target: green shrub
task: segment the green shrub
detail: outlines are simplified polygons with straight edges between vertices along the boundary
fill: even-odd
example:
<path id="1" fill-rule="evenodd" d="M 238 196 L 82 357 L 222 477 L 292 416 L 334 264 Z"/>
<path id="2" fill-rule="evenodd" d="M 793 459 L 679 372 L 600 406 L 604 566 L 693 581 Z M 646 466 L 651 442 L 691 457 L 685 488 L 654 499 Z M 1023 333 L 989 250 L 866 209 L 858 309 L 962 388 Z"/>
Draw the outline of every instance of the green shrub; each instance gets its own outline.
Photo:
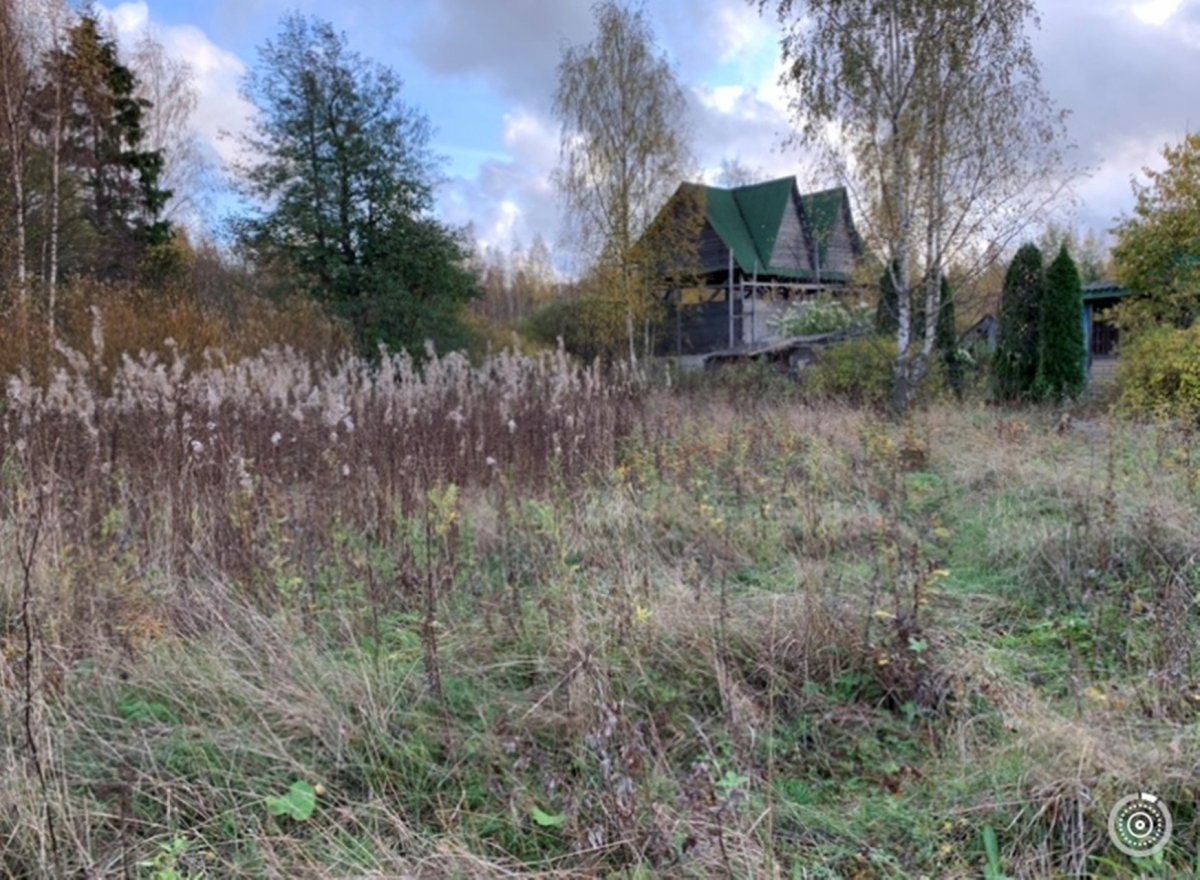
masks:
<path id="1" fill-rule="evenodd" d="M 596 297 L 583 297 L 559 299 L 544 305 L 528 317 L 521 325 L 522 333 L 533 342 L 555 348 L 560 337 L 567 351 L 589 362 L 597 357 L 612 354 L 621 339 L 614 339 L 613 327 L 624 328 L 617 307 Z"/>
<path id="2" fill-rule="evenodd" d="M 1080 277 L 1075 263 L 1064 245 L 1046 271 L 1045 284 L 1041 305 L 1040 350 L 1035 396 L 1039 399 L 1047 399 L 1057 402 L 1078 396 L 1086 385 L 1085 365 L 1086 353 L 1083 325 L 1083 303 Z"/>
<path id="3" fill-rule="evenodd" d="M 1178 419 L 1195 424 L 1200 423 L 1200 323 L 1185 330 L 1164 327 L 1152 329 L 1139 334 L 1123 346 L 1118 369 L 1118 382 L 1120 390 L 1119 407 L 1128 414 Z"/>
<path id="4" fill-rule="evenodd" d="M 774 321 L 778 331 L 785 336 L 805 336 L 847 330 L 870 328 L 874 319 L 871 309 L 864 304 L 847 304 L 827 294 L 823 294 L 815 300 L 791 305 Z"/>
<path id="5" fill-rule="evenodd" d="M 804 371 L 802 379 L 807 392 L 814 397 L 843 400 L 851 403 L 882 406 L 888 402 L 892 387 L 892 368 L 897 355 L 897 343 L 893 338 L 867 337 L 832 345 L 820 352 L 815 362 Z"/>
<path id="6" fill-rule="evenodd" d="M 1034 398 L 1040 347 L 1041 304 L 1045 282 L 1042 254 L 1036 246 L 1028 243 L 1020 248 L 1008 268 L 1005 276 L 1000 314 L 999 343 L 993 361 L 993 393 L 999 401 L 1027 400 Z"/>

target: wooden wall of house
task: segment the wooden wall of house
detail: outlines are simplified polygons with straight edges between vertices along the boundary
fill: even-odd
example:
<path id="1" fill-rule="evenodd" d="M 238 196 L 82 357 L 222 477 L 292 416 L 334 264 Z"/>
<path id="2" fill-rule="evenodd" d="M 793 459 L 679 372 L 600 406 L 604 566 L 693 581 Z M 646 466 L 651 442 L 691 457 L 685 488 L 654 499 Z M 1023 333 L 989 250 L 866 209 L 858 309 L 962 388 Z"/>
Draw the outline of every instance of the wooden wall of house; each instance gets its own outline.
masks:
<path id="1" fill-rule="evenodd" d="M 655 328 L 655 354 L 660 356 L 689 355 L 703 354 L 729 348 L 729 301 L 719 301 L 684 306 L 677 312 L 673 304 L 668 306 L 668 314 Z M 739 299 L 734 299 L 734 345 L 741 344 L 744 336 L 742 312 L 743 302 Z"/>
<path id="2" fill-rule="evenodd" d="M 786 205 L 771 259 L 771 266 L 780 269 L 790 269 L 809 270 L 813 269 L 811 256 L 802 225 L 800 207 L 793 196 Z"/>
<path id="3" fill-rule="evenodd" d="M 729 249 L 724 243 L 710 222 L 706 221 L 701 235 L 699 247 L 699 259 L 702 270 L 707 273 L 712 272 L 727 271 L 729 263 Z"/>
<path id="4" fill-rule="evenodd" d="M 830 235 L 829 240 L 825 248 L 824 264 L 819 267 L 821 272 L 836 272 L 848 274 L 852 273 L 856 265 L 856 259 L 850 227 L 842 211 Z"/>

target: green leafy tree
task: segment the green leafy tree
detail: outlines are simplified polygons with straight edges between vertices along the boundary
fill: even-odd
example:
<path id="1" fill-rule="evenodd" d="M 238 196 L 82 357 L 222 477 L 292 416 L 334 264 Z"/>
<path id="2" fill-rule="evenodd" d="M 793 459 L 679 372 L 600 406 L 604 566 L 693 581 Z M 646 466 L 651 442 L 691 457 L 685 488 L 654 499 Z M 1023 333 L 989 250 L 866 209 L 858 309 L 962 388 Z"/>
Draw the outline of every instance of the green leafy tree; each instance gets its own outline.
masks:
<path id="1" fill-rule="evenodd" d="M 1118 308 L 1118 321 L 1132 330 L 1163 323 L 1186 328 L 1200 316 L 1200 134 L 1190 134 L 1179 145 L 1164 147 L 1165 170 L 1144 169 L 1149 183 L 1134 185 L 1136 200 L 1133 216 L 1123 219 L 1115 230 L 1116 242 L 1113 252 L 1116 278 L 1124 287 L 1142 295 Z"/>
<path id="2" fill-rule="evenodd" d="M 234 224 L 239 242 L 254 263 L 274 277 L 276 287 L 314 297 L 350 322 L 363 349 L 370 353 L 380 345 L 419 351 L 428 338 L 444 348 L 460 345 L 466 339 L 459 320 L 464 304 L 479 294 L 477 280 L 467 267 L 469 252 L 461 235 L 430 217 L 435 166 L 428 149 L 430 130 L 426 116 L 401 101 L 401 84 L 394 72 L 353 52 L 328 23 L 294 14 L 284 18 L 280 34 L 260 47 L 258 64 L 243 81 L 243 95 L 260 111 L 254 131 L 245 141 L 254 159 L 239 169 L 247 193 L 262 206 Z"/>
<path id="3" fill-rule="evenodd" d="M 783 83 L 789 88 L 800 139 L 823 149 L 829 167 L 868 209 L 861 217 L 866 233 L 887 265 L 895 264 L 897 339 L 892 408 L 899 413 L 907 409 L 934 355 L 941 277 L 950 265 L 961 268 L 968 283 L 989 265 L 995 249 L 978 247 L 982 240 L 1003 248 L 1035 221 L 1062 188 L 1062 116 L 1046 97 L 1028 31 L 1037 14 L 1032 0 L 758 0 L 757 6 L 774 8 L 782 27 Z M 927 317 L 919 337 L 912 316 L 922 307 Z"/>
<path id="4" fill-rule="evenodd" d="M 994 362 L 993 389 L 996 397 L 1003 401 L 1026 400 L 1034 398 L 1040 352 L 1041 303 L 1045 281 L 1042 254 L 1035 244 L 1026 244 L 1019 249 L 1009 266 L 1005 277 L 1001 304 L 999 338 Z"/>
<path id="5" fill-rule="evenodd" d="M 1039 333 L 1040 345 L 1036 397 L 1059 401 L 1077 396 L 1086 385 L 1082 287 L 1078 270 L 1066 247 L 1062 245 L 1056 258 L 1046 270 L 1044 291 L 1041 300 Z"/>

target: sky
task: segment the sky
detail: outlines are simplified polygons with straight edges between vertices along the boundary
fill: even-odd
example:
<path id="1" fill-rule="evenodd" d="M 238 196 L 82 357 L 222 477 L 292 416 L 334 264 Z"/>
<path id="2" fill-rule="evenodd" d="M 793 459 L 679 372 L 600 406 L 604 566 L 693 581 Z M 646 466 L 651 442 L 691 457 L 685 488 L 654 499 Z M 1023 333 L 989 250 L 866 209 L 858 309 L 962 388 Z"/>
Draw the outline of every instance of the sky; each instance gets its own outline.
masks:
<path id="1" fill-rule="evenodd" d="M 470 223 L 482 246 L 527 247 L 539 235 L 555 250 L 566 249 L 551 175 L 558 161 L 558 129 L 551 112 L 556 66 L 564 47 L 588 41 L 592 35 L 590 0 L 223 0 L 140 0 L 103 5 L 124 42 L 149 27 L 171 55 L 192 65 L 199 97 L 193 125 L 212 157 L 225 162 L 237 155 L 237 132 L 245 129 L 254 110 L 238 97 L 238 81 L 256 61 L 257 47 L 277 32 L 281 16 L 292 10 L 319 15 L 345 33 L 352 49 L 392 68 L 404 81 L 404 100 L 428 115 L 434 129 L 432 147 L 443 159 L 436 209 L 443 220 L 458 227 Z M 1105 234 L 1133 205 L 1131 182 L 1147 166 L 1160 168 L 1163 145 L 1176 143 L 1200 124 L 1200 0 L 1041 0 L 1034 42 L 1048 94 L 1067 111 L 1071 161 L 1087 172 L 1073 185 L 1073 200 L 1060 219 L 1077 230 Z M 802 148 L 784 145 L 793 129 L 779 75 L 778 28 L 745 0 L 646 0 L 646 9 L 662 52 L 671 60 L 688 99 L 687 125 L 695 154 L 693 178 L 715 183 L 723 161 L 737 161 L 766 178 L 797 174 L 802 188 L 819 189 L 834 183 Z"/>

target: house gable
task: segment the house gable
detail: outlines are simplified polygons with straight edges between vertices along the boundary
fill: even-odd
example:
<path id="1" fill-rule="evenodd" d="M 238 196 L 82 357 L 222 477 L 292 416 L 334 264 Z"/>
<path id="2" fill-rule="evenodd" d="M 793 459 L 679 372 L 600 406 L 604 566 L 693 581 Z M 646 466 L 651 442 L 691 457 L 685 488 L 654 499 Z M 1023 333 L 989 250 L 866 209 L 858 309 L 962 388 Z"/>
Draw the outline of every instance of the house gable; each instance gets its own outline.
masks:
<path id="1" fill-rule="evenodd" d="M 848 278 L 853 271 L 863 251 L 861 239 L 853 224 L 848 195 L 844 188 L 840 187 L 804 195 L 802 199 L 804 210 L 808 219 L 816 270 L 823 276 Z"/>
<path id="2" fill-rule="evenodd" d="M 773 258 L 783 219 L 791 204 L 794 185 L 793 177 L 775 180 L 731 190 L 754 245 L 755 253 L 755 265 L 749 268 L 751 272 L 766 271 L 773 265 Z"/>
<path id="3" fill-rule="evenodd" d="M 810 272 L 815 268 L 810 238 L 807 229 L 809 225 L 800 195 L 793 183 L 789 188 L 789 196 L 783 212 L 770 259 L 771 272 L 784 272 L 790 270 Z"/>
<path id="4" fill-rule="evenodd" d="M 730 265 L 743 276 L 786 281 L 847 283 L 862 252 L 862 244 L 851 220 L 849 200 L 844 189 L 839 188 L 802 196 L 793 177 L 730 189 L 684 182 L 660 215 L 660 219 L 673 210 L 679 210 L 682 199 L 694 199 L 702 209 L 704 220 L 699 236 L 697 256 L 700 270 L 705 274 L 728 273 Z"/>

